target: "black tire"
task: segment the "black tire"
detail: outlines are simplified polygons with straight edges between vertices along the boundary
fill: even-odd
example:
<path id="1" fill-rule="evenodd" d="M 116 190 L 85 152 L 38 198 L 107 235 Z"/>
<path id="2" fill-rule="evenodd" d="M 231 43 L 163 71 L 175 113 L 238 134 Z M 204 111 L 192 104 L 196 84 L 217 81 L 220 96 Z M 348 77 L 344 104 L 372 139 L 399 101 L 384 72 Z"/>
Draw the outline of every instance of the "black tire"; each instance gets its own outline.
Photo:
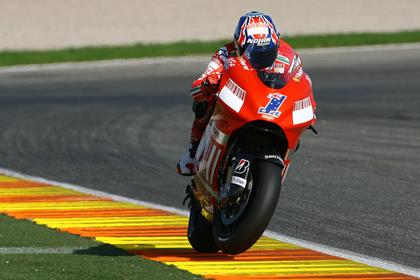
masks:
<path id="1" fill-rule="evenodd" d="M 202 216 L 200 208 L 192 197 L 192 204 L 190 210 L 190 214 L 188 226 L 188 239 L 192 247 L 197 251 L 203 253 L 208 253 L 217 252 L 218 248 L 215 243 L 212 228 L 208 221 Z"/>
<path id="2" fill-rule="evenodd" d="M 251 165 L 250 169 L 253 180 L 253 187 L 248 201 L 243 212 L 234 223 L 229 226 L 225 226 L 222 221 L 221 214 L 221 210 L 215 211 L 213 226 L 213 233 L 217 247 L 225 253 L 232 254 L 238 254 L 244 252 L 254 244 L 260 237 L 268 225 L 276 207 L 279 198 L 281 186 L 281 176 L 282 167 L 270 162 L 256 160 Z"/>

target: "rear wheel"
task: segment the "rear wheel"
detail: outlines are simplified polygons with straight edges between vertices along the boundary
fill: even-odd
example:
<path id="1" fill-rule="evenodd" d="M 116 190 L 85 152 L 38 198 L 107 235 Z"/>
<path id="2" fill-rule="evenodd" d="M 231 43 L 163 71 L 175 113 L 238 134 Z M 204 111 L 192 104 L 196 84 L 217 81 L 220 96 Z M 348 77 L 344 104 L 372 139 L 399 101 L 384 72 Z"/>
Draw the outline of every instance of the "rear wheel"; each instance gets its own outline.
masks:
<path id="1" fill-rule="evenodd" d="M 215 211 L 213 226 L 213 232 L 215 243 L 219 249 L 228 254 L 238 254 L 245 251 L 255 243 L 263 233 L 271 219 L 279 197 L 281 186 L 281 175 L 282 167 L 271 162 L 256 160 L 251 165 L 249 174 L 247 180 L 247 188 L 244 192 L 235 202 L 227 204 L 222 208 Z"/>
<path id="2" fill-rule="evenodd" d="M 192 247 L 197 251 L 203 253 L 209 253 L 218 251 L 218 247 L 216 246 L 211 226 L 201 213 L 201 209 L 196 202 L 194 197 L 192 197 L 190 212 L 189 222 L 188 227 L 188 239 Z"/>

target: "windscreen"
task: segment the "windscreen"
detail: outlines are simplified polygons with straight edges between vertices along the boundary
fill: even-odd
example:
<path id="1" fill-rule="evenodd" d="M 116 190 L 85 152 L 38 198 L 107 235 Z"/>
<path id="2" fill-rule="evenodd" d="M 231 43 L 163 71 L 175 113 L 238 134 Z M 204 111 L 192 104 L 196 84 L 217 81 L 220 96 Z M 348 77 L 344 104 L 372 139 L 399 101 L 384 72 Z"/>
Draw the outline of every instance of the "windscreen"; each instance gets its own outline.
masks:
<path id="1" fill-rule="evenodd" d="M 261 47 L 249 46 L 246 50 L 244 56 L 250 63 L 257 72 L 259 77 L 264 84 L 268 87 L 276 89 L 280 89 L 286 85 L 289 79 L 290 75 L 286 71 L 285 66 L 278 57 L 277 48 L 271 49 L 265 49 Z"/>
<path id="2" fill-rule="evenodd" d="M 280 89 L 284 87 L 287 84 L 288 80 L 288 75 L 280 73 L 272 73 L 262 70 L 258 70 L 258 75 L 262 82 L 268 87 L 276 89 Z"/>

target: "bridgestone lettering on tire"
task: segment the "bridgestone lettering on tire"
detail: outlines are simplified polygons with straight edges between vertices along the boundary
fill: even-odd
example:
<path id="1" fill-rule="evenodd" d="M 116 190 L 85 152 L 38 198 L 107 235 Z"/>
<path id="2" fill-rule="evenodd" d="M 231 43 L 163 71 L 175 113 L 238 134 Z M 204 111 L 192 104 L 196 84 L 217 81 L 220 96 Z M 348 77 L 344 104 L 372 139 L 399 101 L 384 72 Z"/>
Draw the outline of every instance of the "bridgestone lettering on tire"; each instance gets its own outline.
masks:
<path id="1" fill-rule="evenodd" d="M 223 232 L 224 226 L 221 221 L 220 211 L 216 210 L 213 226 L 213 233 L 217 247 L 224 252 L 230 254 L 238 254 L 245 251 L 253 245 L 260 237 L 269 223 L 276 207 L 280 192 L 281 186 L 281 167 L 273 163 L 259 160 L 255 160 L 251 166 L 251 172 L 253 179 L 253 185 L 251 195 L 244 211 L 237 221 L 231 225 L 230 234 Z"/>

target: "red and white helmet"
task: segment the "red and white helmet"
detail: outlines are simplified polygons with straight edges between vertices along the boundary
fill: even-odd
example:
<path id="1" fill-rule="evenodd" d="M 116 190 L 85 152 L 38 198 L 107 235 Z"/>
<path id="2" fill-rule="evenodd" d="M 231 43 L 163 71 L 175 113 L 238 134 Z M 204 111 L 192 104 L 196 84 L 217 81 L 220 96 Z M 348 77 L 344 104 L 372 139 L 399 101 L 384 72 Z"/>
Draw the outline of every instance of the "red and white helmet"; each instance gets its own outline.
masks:
<path id="1" fill-rule="evenodd" d="M 254 11 L 246 14 L 240 17 L 238 24 L 235 30 L 234 37 L 234 41 L 240 55 L 241 55 L 250 44 L 255 44 L 259 46 L 265 46 L 269 45 L 274 46 L 278 46 L 279 42 L 279 37 L 280 35 L 275 26 L 270 16 L 259 12 Z"/>

